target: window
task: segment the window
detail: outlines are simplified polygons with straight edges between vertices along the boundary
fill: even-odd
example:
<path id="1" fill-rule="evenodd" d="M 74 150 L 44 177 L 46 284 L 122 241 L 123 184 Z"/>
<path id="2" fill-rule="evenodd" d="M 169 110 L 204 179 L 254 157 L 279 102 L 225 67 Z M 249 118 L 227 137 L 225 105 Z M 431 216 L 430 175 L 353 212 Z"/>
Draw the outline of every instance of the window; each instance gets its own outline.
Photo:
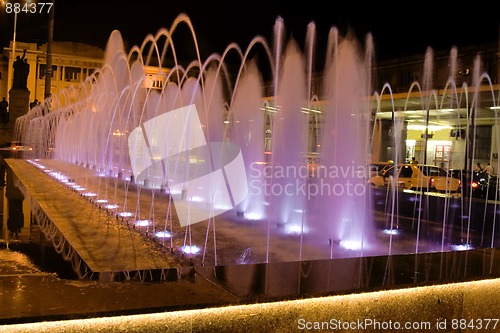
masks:
<path id="1" fill-rule="evenodd" d="M 394 177 L 395 168 L 396 167 L 392 166 L 383 173 L 383 177 L 390 177 L 390 176 Z"/>
<path id="2" fill-rule="evenodd" d="M 79 80 L 79 77 L 81 69 L 80 68 L 72 67 L 66 67 L 65 70 L 65 80 L 68 81 L 75 81 Z"/>
<path id="3" fill-rule="evenodd" d="M 45 78 L 46 70 L 46 66 L 45 64 L 41 64 L 39 67 L 39 78 L 41 79 Z M 57 70 L 57 66 L 53 65 L 52 68 L 52 76 L 50 77 L 54 78 Z"/>
<path id="4" fill-rule="evenodd" d="M 403 178 L 411 178 L 413 174 L 413 171 L 411 166 L 410 166 L 405 165 L 401 167 L 400 176 L 398 177 Z"/>
<path id="5" fill-rule="evenodd" d="M 489 160 L 490 158 L 491 143 L 492 127 L 490 126 L 477 126 L 475 133 L 476 135 L 474 151 L 474 159 L 485 160 Z"/>

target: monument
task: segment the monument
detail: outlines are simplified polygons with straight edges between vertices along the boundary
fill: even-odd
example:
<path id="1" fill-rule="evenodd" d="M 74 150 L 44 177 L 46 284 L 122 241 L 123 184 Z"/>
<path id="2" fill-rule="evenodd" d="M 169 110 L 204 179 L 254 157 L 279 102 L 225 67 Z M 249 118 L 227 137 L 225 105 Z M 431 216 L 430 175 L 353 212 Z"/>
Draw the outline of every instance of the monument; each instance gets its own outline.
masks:
<path id="1" fill-rule="evenodd" d="M 24 50 L 22 57 L 17 56 L 13 64 L 14 73 L 13 78 L 12 87 L 9 91 L 9 104 L 8 121 L 1 125 L 1 144 L 15 139 L 14 125 L 17 118 L 27 113 L 29 109 L 30 93 L 27 87 L 27 82 L 30 66 L 26 58 L 26 50 Z"/>

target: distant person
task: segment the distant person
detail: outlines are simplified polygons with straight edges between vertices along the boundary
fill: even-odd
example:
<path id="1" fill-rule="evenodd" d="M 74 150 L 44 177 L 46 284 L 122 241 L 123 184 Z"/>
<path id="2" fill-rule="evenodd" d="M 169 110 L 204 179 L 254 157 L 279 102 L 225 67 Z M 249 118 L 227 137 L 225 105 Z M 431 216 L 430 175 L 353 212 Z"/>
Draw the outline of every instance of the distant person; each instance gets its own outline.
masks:
<path id="1" fill-rule="evenodd" d="M 39 99 L 35 99 L 31 104 L 30 102 L 30 109 L 31 109 L 40 104 L 38 100 Z"/>
<path id="2" fill-rule="evenodd" d="M 412 157 L 411 162 L 412 165 L 418 165 L 418 162 L 415 157 Z"/>
<path id="3" fill-rule="evenodd" d="M 481 166 L 480 162 L 477 162 L 477 163 L 474 169 L 475 172 L 482 172 L 483 170 L 482 166 Z"/>
<path id="4" fill-rule="evenodd" d="M 0 100 L 0 121 L 4 123 L 8 123 L 8 108 L 9 104 L 6 100 L 4 96 L 1 102 Z"/>
<path id="5" fill-rule="evenodd" d="M 9 200 L 9 214 L 7 222 L 7 226 L 10 233 L 10 236 L 16 239 L 19 239 L 19 234 L 24 226 L 24 217 L 22 204 L 22 200 Z"/>
<path id="6" fill-rule="evenodd" d="M 491 163 L 487 163 L 487 164 L 484 169 L 484 172 L 488 174 L 488 175 L 492 175 L 494 174 L 494 170 L 493 167 L 489 164 Z"/>

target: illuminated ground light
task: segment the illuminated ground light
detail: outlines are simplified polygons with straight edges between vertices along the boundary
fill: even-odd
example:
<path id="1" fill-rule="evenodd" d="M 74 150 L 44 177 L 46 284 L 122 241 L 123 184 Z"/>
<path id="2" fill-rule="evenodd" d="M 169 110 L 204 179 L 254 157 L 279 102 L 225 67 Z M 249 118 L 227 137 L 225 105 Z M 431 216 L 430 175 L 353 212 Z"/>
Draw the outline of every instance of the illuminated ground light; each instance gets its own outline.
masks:
<path id="1" fill-rule="evenodd" d="M 121 212 L 120 211 L 119 216 L 124 217 L 130 217 L 134 214 L 131 212 Z"/>
<path id="2" fill-rule="evenodd" d="M 259 220 L 263 218 L 262 214 L 256 213 L 246 213 L 244 214 L 246 219 L 249 220 Z"/>
<path id="3" fill-rule="evenodd" d="M 171 190 L 170 193 L 172 195 L 178 195 L 182 194 L 182 191 L 180 190 Z"/>
<path id="4" fill-rule="evenodd" d="M 170 238 L 171 236 L 171 234 L 169 232 L 165 231 L 158 231 L 160 232 L 156 232 L 155 235 L 158 238 Z"/>
<path id="5" fill-rule="evenodd" d="M 358 250 L 362 248 L 362 244 L 360 241 L 348 240 L 341 240 L 340 242 L 340 246 L 348 250 Z"/>
<path id="6" fill-rule="evenodd" d="M 134 222 L 134 225 L 138 227 L 146 227 L 150 225 L 151 225 L 151 221 L 147 220 L 138 220 Z"/>
<path id="7" fill-rule="evenodd" d="M 455 244 L 457 245 L 452 245 L 452 249 L 457 251 L 461 251 L 474 249 L 474 247 L 472 245 L 468 244 Z"/>
<path id="8" fill-rule="evenodd" d="M 299 225 L 287 225 L 286 228 L 286 232 L 291 235 L 299 235 L 302 233 L 307 233 L 307 232 L 306 228 Z"/>
<path id="9" fill-rule="evenodd" d="M 99 199 L 94 202 L 99 203 L 106 203 L 109 201 L 105 199 Z"/>
<path id="10" fill-rule="evenodd" d="M 88 197 L 93 197 L 97 196 L 97 194 L 92 192 L 87 192 L 82 195 Z"/>
<path id="11" fill-rule="evenodd" d="M 73 188 L 77 191 L 85 191 L 86 189 L 86 188 L 79 186 L 73 186 Z"/>
<path id="12" fill-rule="evenodd" d="M 104 208 L 109 209 L 115 209 L 119 207 L 118 205 L 114 204 L 107 204 L 109 205 L 105 205 Z"/>
<path id="13" fill-rule="evenodd" d="M 183 253 L 191 254 L 195 254 L 200 252 L 201 249 L 198 246 L 194 245 L 190 246 L 186 245 L 187 246 L 183 246 L 181 249 Z"/>
<path id="14" fill-rule="evenodd" d="M 192 196 L 189 201 L 194 202 L 201 202 L 205 201 L 203 197 L 199 196 Z"/>
<path id="15" fill-rule="evenodd" d="M 385 229 L 382 231 L 386 234 L 391 235 L 395 235 L 399 234 L 399 230 L 397 229 Z"/>
<path id="16" fill-rule="evenodd" d="M 67 182 L 68 180 L 66 176 L 58 172 L 51 172 L 50 175 L 57 180 L 63 182 Z"/>
<path id="17" fill-rule="evenodd" d="M 227 205 L 216 204 L 212 207 L 217 211 L 227 211 L 231 209 L 232 207 L 233 206 Z"/>

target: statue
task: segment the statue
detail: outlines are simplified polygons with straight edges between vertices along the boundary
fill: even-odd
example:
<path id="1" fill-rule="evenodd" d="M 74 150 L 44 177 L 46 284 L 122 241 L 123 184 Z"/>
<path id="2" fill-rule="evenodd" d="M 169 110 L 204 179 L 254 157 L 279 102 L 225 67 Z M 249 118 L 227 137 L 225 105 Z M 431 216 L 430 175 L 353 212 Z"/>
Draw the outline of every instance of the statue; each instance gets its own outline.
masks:
<path id="1" fill-rule="evenodd" d="M 27 81 L 29 73 L 29 68 L 30 66 L 27 61 L 25 57 L 26 53 L 25 49 L 22 57 L 17 56 L 13 64 L 14 72 L 13 84 L 12 88 L 17 89 L 27 89 Z"/>

